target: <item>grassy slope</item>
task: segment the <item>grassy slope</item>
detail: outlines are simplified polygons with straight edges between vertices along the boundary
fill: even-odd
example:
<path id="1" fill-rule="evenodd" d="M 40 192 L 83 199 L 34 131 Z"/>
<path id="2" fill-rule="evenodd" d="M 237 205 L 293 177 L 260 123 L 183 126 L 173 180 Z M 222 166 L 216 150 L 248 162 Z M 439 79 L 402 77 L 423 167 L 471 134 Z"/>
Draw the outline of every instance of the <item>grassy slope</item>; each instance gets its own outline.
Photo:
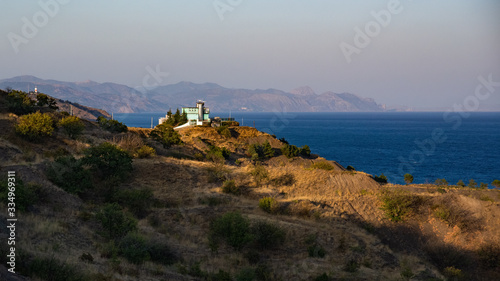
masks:
<path id="1" fill-rule="evenodd" d="M 253 221 L 264 220 L 272 222 L 283 228 L 287 235 L 286 243 L 277 249 L 261 252 L 261 258 L 281 280 L 310 280 L 323 273 L 347 280 L 401 280 L 401 273 L 409 269 L 416 276 L 413 280 L 427 280 L 428 276 L 442 277 L 438 270 L 450 265 L 441 261 L 446 258 L 469 275 L 466 279 L 498 278 L 498 269 L 482 269 L 480 256 L 476 254 L 482 246 L 499 245 L 500 215 L 498 191 L 445 188 L 446 193 L 438 193 L 436 186 L 415 185 L 407 186 L 381 186 L 366 174 L 346 172 L 339 165 L 332 171 L 310 169 L 312 163 L 325 160 L 316 157 L 288 159 L 281 155 L 265 162 L 271 180 L 286 174 L 292 175 L 293 183 L 277 186 L 267 182 L 258 188 L 249 175 L 252 165 L 244 154 L 249 143 L 261 143 L 268 139 L 277 150 L 282 144 L 270 136 L 248 127 L 233 128 L 231 138 L 227 139 L 221 136 L 212 128 L 194 128 L 181 131 L 185 145 L 164 149 L 149 140 L 144 140 L 157 148 L 159 156 L 149 159 L 134 159 L 132 179 L 119 188 L 149 187 L 162 204 L 139 222 L 140 233 L 166 241 L 182 258 L 176 265 L 162 266 L 149 262 L 141 266 L 132 265 L 120 257 L 119 264 L 101 255 L 106 242 L 94 231 L 100 227 L 93 217 L 100 205 L 88 199 L 83 200 L 60 189 L 45 179 L 43 162 L 51 159 L 63 150 L 78 157 L 86 147 L 109 140 L 129 147 L 137 136 L 149 134 L 147 129 L 132 129 L 126 142 L 123 134 L 111 134 L 88 122 L 85 134 L 77 140 L 68 139 L 59 133 L 39 144 L 23 141 L 12 132 L 16 117 L 4 114 L 0 115 L 2 163 L 0 169 L 2 176 L 9 170 L 15 170 L 25 182 L 36 182 L 44 189 L 45 198 L 28 212 L 21 215 L 18 229 L 19 248 L 37 256 L 55 257 L 105 280 L 197 280 L 178 269 L 199 263 L 201 271 L 216 272 L 221 269 L 236 275 L 242 268 L 252 267 L 244 256 L 245 251 L 239 252 L 223 244 L 217 253 L 212 253 L 208 246 L 207 235 L 210 221 L 224 212 L 238 210 Z M 243 192 L 238 196 L 220 193 L 221 183 L 209 183 L 208 169 L 212 163 L 194 160 L 195 153 L 204 153 L 208 143 L 226 147 L 234 153 L 224 166 Z M 394 223 L 386 219 L 381 208 L 380 191 L 393 188 L 406 190 L 422 198 L 404 223 Z M 435 207 L 449 203 L 454 212 L 467 219 L 464 224 L 450 225 L 433 215 Z M 264 196 L 273 196 L 279 200 L 284 214 L 268 214 L 258 208 L 258 199 Z M 317 235 L 317 243 L 327 251 L 324 258 L 309 257 L 305 240 L 311 235 Z M 345 272 L 344 267 L 351 260 L 355 260 L 361 265 L 356 273 Z M 79 258 L 83 253 L 91 253 L 94 263 L 83 263 Z M 0 215 L 5 222 L 5 207 L 2 203 Z M 465 258 L 472 259 L 466 264 L 461 264 Z M 241 161 L 240 165 L 234 164 L 237 159 Z"/>

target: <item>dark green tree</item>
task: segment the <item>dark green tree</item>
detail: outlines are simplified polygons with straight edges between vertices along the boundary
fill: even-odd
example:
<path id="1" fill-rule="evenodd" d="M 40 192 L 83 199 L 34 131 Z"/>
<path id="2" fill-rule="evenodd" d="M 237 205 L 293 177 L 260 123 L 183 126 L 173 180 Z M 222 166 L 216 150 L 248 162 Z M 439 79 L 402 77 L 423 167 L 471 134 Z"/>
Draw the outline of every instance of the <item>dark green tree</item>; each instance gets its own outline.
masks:
<path id="1" fill-rule="evenodd" d="M 407 184 L 411 184 L 413 182 L 414 178 L 411 174 L 408 173 L 404 175 L 404 180 L 406 183 Z"/>
<path id="2" fill-rule="evenodd" d="M 58 109 L 57 103 L 55 99 L 45 94 L 41 93 L 39 93 L 36 98 L 37 98 L 37 106 L 42 107 L 46 106 L 50 108 L 51 109 Z"/>
<path id="3" fill-rule="evenodd" d="M 281 148 L 281 150 L 282 154 L 286 156 L 288 158 L 292 158 L 298 156 L 298 155 L 300 151 L 298 147 L 294 145 L 286 144 Z"/>
<path id="4" fill-rule="evenodd" d="M 96 215 L 96 219 L 100 222 L 103 228 L 102 235 L 107 238 L 112 239 L 122 238 L 130 232 L 137 228 L 137 221 L 129 215 L 124 212 L 120 206 L 116 203 L 111 203 L 105 205 Z"/>
<path id="5" fill-rule="evenodd" d="M 182 143 L 181 138 L 179 133 L 175 131 L 171 125 L 164 123 L 157 125 L 154 130 L 150 132 L 150 137 L 159 142 L 162 143 L 165 148 L 169 148 L 173 145 L 180 144 Z"/>
<path id="6" fill-rule="evenodd" d="M 7 107 L 10 112 L 20 115 L 30 113 L 34 111 L 35 101 L 30 98 L 27 93 L 21 91 L 13 90 L 8 93 L 7 98 Z"/>
<path id="7" fill-rule="evenodd" d="M 311 151 L 308 145 L 305 145 L 301 147 L 300 150 L 300 154 L 304 156 L 309 157 L 311 153 Z"/>
<path id="8" fill-rule="evenodd" d="M 470 179 L 469 182 L 468 187 L 471 188 L 477 188 L 477 183 L 472 179 Z"/>
<path id="9" fill-rule="evenodd" d="M 262 148 L 264 157 L 269 158 L 270 158 L 274 157 L 275 153 L 275 152 L 268 140 L 266 140 Z"/>
<path id="10" fill-rule="evenodd" d="M 92 171 L 101 178 L 105 178 L 116 177 L 123 180 L 123 179 L 127 178 L 132 169 L 132 157 L 127 152 L 113 144 L 105 142 L 97 146 L 89 147 L 84 153 L 85 155 L 82 159 L 84 165 L 89 165 Z"/>
<path id="11" fill-rule="evenodd" d="M 465 187 L 466 186 L 464 182 L 461 180 L 459 180 L 456 185 L 460 187 Z"/>
<path id="12" fill-rule="evenodd" d="M 494 180 L 492 183 L 492 185 L 496 187 L 496 188 L 500 188 L 500 180 Z"/>

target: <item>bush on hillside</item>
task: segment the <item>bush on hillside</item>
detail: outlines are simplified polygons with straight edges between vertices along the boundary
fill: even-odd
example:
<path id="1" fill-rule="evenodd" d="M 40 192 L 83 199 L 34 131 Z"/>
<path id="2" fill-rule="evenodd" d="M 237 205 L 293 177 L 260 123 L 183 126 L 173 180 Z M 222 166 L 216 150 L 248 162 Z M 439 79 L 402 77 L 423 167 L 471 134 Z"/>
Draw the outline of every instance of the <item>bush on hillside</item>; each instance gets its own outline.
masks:
<path id="1" fill-rule="evenodd" d="M 414 212 L 420 202 L 420 197 L 403 190 L 395 190 L 393 191 L 387 190 L 382 193 L 381 197 L 382 203 L 382 210 L 384 210 L 386 217 L 390 220 L 396 222 L 400 222 L 405 220 L 408 216 Z"/>
<path id="2" fill-rule="evenodd" d="M 82 121 L 78 117 L 74 116 L 68 116 L 66 117 L 65 117 L 59 121 L 59 126 L 61 126 L 66 134 L 71 138 L 75 139 L 76 138 L 82 133 L 85 128 L 85 126 Z"/>
<path id="3" fill-rule="evenodd" d="M 254 161 L 258 161 L 267 159 L 271 158 L 275 156 L 275 152 L 270 143 L 266 140 L 263 145 L 257 144 L 250 144 L 247 150 L 247 156 L 251 158 L 253 162 Z"/>
<path id="4" fill-rule="evenodd" d="M 269 174 L 267 170 L 264 166 L 260 165 L 255 165 L 253 169 L 250 172 L 257 187 L 259 187 L 262 183 L 263 181 L 267 179 Z"/>
<path id="5" fill-rule="evenodd" d="M 239 186 L 236 185 L 234 180 L 227 180 L 225 181 L 224 182 L 222 188 L 221 187 L 222 192 L 230 194 L 240 195 L 240 191 Z"/>
<path id="6" fill-rule="evenodd" d="M 321 162 L 316 162 L 310 166 L 312 167 L 310 168 L 316 169 L 320 169 L 330 171 L 330 170 L 334 170 L 334 165 L 327 161 L 319 161 Z"/>
<path id="7" fill-rule="evenodd" d="M 221 126 L 217 128 L 218 135 L 219 133 L 220 135 L 225 137 L 226 138 L 231 138 L 231 133 L 228 127 L 229 126 Z"/>
<path id="8" fill-rule="evenodd" d="M 165 123 L 161 123 L 163 124 L 158 125 L 151 131 L 150 136 L 153 139 L 161 143 L 165 148 L 169 148 L 173 145 L 177 145 L 182 143 L 181 138 L 179 133 L 174 130 L 172 126 Z"/>
<path id="9" fill-rule="evenodd" d="M 212 145 L 208 145 L 209 149 L 209 150 L 206 151 L 206 158 L 211 161 L 214 162 L 224 162 L 224 160 L 229 158 L 231 154 L 230 150 L 224 147 L 220 147 Z"/>
<path id="10" fill-rule="evenodd" d="M 138 158 L 150 158 L 156 155 L 156 151 L 154 148 L 147 145 L 143 145 L 137 150 L 136 154 Z"/>
<path id="11" fill-rule="evenodd" d="M 90 171 L 85 168 L 81 160 L 77 160 L 72 156 L 67 156 L 65 157 L 59 157 L 53 162 L 48 165 L 46 172 L 47 178 L 56 185 L 64 190 L 69 193 L 76 194 L 81 194 L 86 190 L 92 188 L 92 180 Z"/>
<path id="12" fill-rule="evenodd" d="M 126 207 L 130 212 L 139 218 L 143 218 L 147 216 L 151 208 L 155 201 L 155 198 L 152 190 L 147 188 L 142 188 L 138 189 L 126 189 L 118 190 L 114 195 L 113 199 L 121 205 Z"/>
<path id="13" fill-rule="evenodd" d="M 25 184 L 20 178 L 16 178 L 16 181 L 10 181 L 7 179 L 0 181 L 0 201 L 4 203 L 7 207 L 8 203 L 15 203 L 15 209 L 23 212 L 27 211 L 31 207 L 43 199 L 43 194 L 40 185 L 32 183 Z M 15 196 L 14 202 L 9 199 L 9 193 L 13 192 Z"/>
<path id="14" fill-rule="evenodd" d="M 311 151 L 308 145 L 305 145 L 300 148 L 300 153 L 302 156 L 309 157 L 311 155 Z"/>
<path id="15" fill-rule="evenodd" d="M 134 264 L 142 264 L 147 261 L 151 259 L 149 252 L 148 246 L 145 238 L 140 235 L 136 233 L 129 233 L 121 239 L 118 245 L 118 254 L 126 258 L 130 262 Z"/>
<path id="16" fill-rule="evenodd" d="M 384 184 L 388 183 L 388 180 L 386 176 L 382 173 L 380 176 L 376 176 L 375 174 L 374 179 L 374 180 L 379 183 Z"/>
<path id="17" fill-rule="evenodd" d="M 253 235 L 255 244 L 258 249 L 262 250 L 276 248 L 282 245 L 285 241 L 286 234 L 285 231 L 278 226 L 268 222 L 262 221 L 257 221 L 251 228 L 251 232 Z"/>
<path id="18" fill-rule="evenodd" d="M 281 149 L 282 154 L 286 156 L 288 158 L 292 158 L 298 156 L 300 152 L 299 148 L 297 146 L 288 144 L 285 144 Z"/>
<path id="19" fill-rule="evenodd" d="M 92 171 L 101 178 L 109 178 L 114 176 L 122 180 L 128 177 L 129 174 L 132 170 L 132 157 L 124 150 L 110 143 L 105 142 L 97 146 L 91 147 L 84 151 L 84 156 L 81 161 L 85 165 L 89 165 Z"/>
<path id="20" fill-rule="evenodd" d="M 464 180 L 459 180 L 456 185 L 459 187 L 465 187 L 466 186 L 464 182 L 462 181 Z"/>
<path id="21" fill-rule="evenodd" d="M 404 180 L 406 183 L 407 184 L 411 184 L 413 182 L 414 178 L 411 174 L 408 173 L 404 175 Z"/>
<path id="22" fill-rule="evenodd" d="M 447 183 L 446 179 L 442 178 L 444 179 L 436 179 L 435 184 L 435 185 L 442 186 L 448 186 L 448 181 Z"/>
<path id="23" fill-rule="evenodd" d="M 56 110 L 58 109 L 57 103 L 55 99 L 45 94 L 41 93 L 40 93 L 36 96 L 37 100 L 37 106 L 41 107 L 45 107 L 45 106 L 51 109 Z"/>
<path id="24" fill-rule="evenodd" d="M 253 238 L 250 233 L 250 225 L 249 220 L 245 218 L 238 212 L 228 212 L 213 221 L 210 225 L 209 240 L 211 249 L 214 251 L 217 251 L 220 240 L 224 240 L 227 244 L 240 251 L 246 244 L 250 242 Z"/>
<path id="25" fill-rule="evenodd" d="M 35 101 L 30 98 L 27 93 L 20 91 L 12 90 L 8 92 L 7 99 L 7 107 L 9 111 L 15 114 L 20 115 L 26 114 L 30 113 L 34 111 Z"/>
<path id="26" fill-rule="evenodd" d="M 43 114 L 39 112 L 23 115 L 19 118 L 18 123 L 15 127 L 16 133 L 25 138 L 31 141 L 37 140 L 43 137 L 51 136 L 54 130 L 54 122 L 52 118 L 47 114 Z"/>
<path id="27" fill-rule="evenodd" d="M 119 133 L 126 132 L 128 131 L 128 127 L 124 124 L 116 120 L 110 119 L 108 119 L 102 116 L 97 117 L 97 121 L 100 127 L 108 131 L 115 133 Z"/>
<path id="28" fill-rule="evenodd" d="M 137 228 L 137 221 L 129 215 L 124 212 L 120 206 L 116 203 L 109 203 L 104 206 L 96 215 L 96 219 L 100 222 L 103 229 L 103 231 L 101 231 L 101 235 L 109 239 L 118 239 L 123 237 L 129 233 Z"/>
<path id="29" fill-rule="evenodd" d="M 281 208 L 279 201 L 272 197 L 264 197 L 259 200 L 259 207 L 263 210 L 268 213 L 275 214 L 279 213 L 279 212 Z"/>
<path id="30" fill-rule="evenodd" d="M 494 180 L 492 183 L 492 185 L 496 187 L 496 188 L 500 188 L 500 180 Z"/>

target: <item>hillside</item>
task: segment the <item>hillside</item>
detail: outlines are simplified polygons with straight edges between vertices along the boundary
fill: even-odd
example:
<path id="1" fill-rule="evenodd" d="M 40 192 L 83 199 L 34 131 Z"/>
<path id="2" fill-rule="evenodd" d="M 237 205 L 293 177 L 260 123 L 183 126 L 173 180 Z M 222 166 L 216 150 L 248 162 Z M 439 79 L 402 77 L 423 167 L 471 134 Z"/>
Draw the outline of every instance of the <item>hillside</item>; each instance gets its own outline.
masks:
<path id="1" fill-rule="evenodd" d="M 346 169 L 334 161 L 328 161 L 317 155 L 284 156 L 281 149 L 285 144 L 272 136 L 249 127 L 232 127 L 228 128 L 194 127 L 179 131 L 182 143 L 164 146 L 155 139 L 151 129 L 129 128 L 128 132 L 114 133 L 94 122 L 84 121 L 84 130 L 75 138 L 69 138 L 62 128 L 36 141 L 30 141 L 14 132 L 14 126 L 24 117 L 9 113 L 0 113 L 0 149 L 2 158 L 0 169 L 0 216 L 5 224 L 7 217 L 5 174 L 9 171 L 16 171 L 19 206 L 16 237 L 17 269 L 21 276 L 8 274 L 6 255 L 1 255 L 0 280 L 28 280 L 24 276 L 40 280 L 498 280 L 500 276 L 500 191 L 431 185 L 380 185 L 371 175 Z M 2 241 L 6 241 L 8 234 L 2 226 Z M 126 158 L 134 155 L 129 170 Z M 7 252 L 6 243 L 1 243 L 2 254 Z M 155 149 L 156 153 L 146 152 L 145 146 Z M 50 167 L 58 167 L 52 175 Z"/>
<path id="2" fill-rule="evenodd" d="M 372 111 L 384 111 L 385 107 L 376 103 L 373 99 L 359 97 L 353 94 L 327 92 L 317 95 L 309 86 L 301 87 L 289 92 L 273 89 L 262 90 L 236 89 L 226 88 L 213 83 L 198 84 L 189 82 L 180 82 L 176 84 L 161 86 L 143 93 L 127 86 L 113 83 L 99 83 L 91 81 L 79 82 L 65 82 L 53 80 L 45 80 L 32 76 L 20 76 L 12 78 L 0 80 L 0 88 L 4 89 L 8 87 L 25 91 L 29 88 L 37 87 L 42 91 L 59 99 L 69 100 L 111 112 L 121 113 L 144 112 L 159 112 L 192 104 L 196 100 L 203 99 L 212 111 L 248 111 L 271 112 L 275 111 L 298 112 L 349 112 Z"/>

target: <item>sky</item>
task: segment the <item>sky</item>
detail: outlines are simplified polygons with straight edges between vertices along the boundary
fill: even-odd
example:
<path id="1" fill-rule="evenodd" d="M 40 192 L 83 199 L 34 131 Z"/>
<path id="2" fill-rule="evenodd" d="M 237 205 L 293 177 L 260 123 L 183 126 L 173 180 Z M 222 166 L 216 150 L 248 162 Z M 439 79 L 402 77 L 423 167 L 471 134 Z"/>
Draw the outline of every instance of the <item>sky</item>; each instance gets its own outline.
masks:
<path id="1" fill-rule="evenodd" d="M 89 0 L 85 1 L 67 0 L 0 0 L 0 79 L 23 75 L 33 75 L 40 78 L 75 82 L 89 80 L 124 84 L 135 88 L 169 84 L 185 81 L 199 83 L 212 82 L 228 88 L 265 89 L 272 88 L 288 91 L 300 86 L 309 86 L 318 94 L 328 91 L 353 93 L 365 97 L 373 98 L 379 103 L 417 107 L 448 107 L 468 102 L 473 105 L 475 90 L 480 84 L 478 77 L 500 83 L 500 1 L 494 0 L 400 0 L 363 1 L 317 0 L 200 0 L 180 1 L 158 0 L 133 1 L 129 0 Z M 488 98 L 474 99 L 482 105 L 500 104 L 500 86 L 495 86 Z"/>

